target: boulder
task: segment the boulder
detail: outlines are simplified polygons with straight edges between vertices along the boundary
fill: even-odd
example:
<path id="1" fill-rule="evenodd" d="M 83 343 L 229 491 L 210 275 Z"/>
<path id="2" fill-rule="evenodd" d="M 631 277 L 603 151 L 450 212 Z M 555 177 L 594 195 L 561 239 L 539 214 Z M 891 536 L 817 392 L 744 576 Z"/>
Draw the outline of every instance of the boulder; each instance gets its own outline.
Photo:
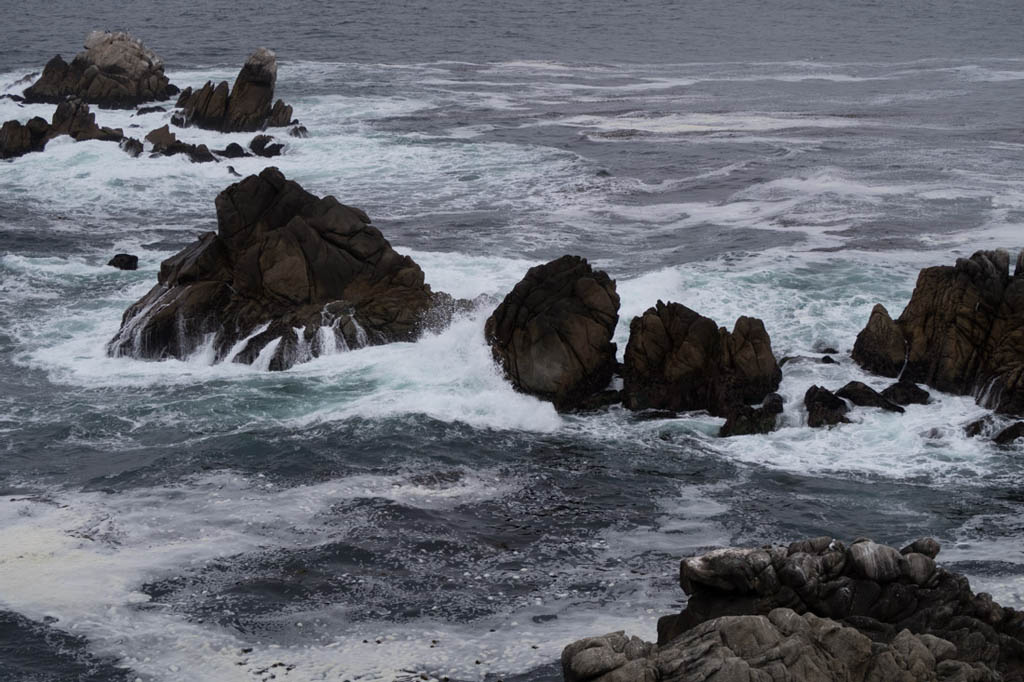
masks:
<path id="1" fill-rule="evenodd" d="M 284 146 L 283 144 L 277 143 L 273 137 L 268 135 L 257 135 L 250 141 L 249 148 L 255 155 L 268 158 L 274 157 L 280 155 Z"/>
<path id="2" fill-rule="evenodd" d="M 830 391 L 822 387 L 813 384 L 805 394 L 804 402 L 808 415 L 808 426 L 813 427 L 830 426 L 842 423 L 850 423 L 845 416 L 849 409 L 845 402 Z"/>
<path id="3" fill-rule="evenodd" d="M 1024 436 L 1024 421 L 1017 421 L 999 432 L 993 439 L 996 444 L 1003 445 L 1011 443 Z"/>
<path id="4" fill-rule="evenodd" d="M 781 378 L 781 370 L 772 352 L 770 339 L 760 319 L 740 316 L 731 333 L 714 322 L 681 304 L 660 302 L 632 320 L 624 361 L 624 403 L 629 409 L 706 410 L 717 416 L 726 416 L 738 405 L 759 403 L 778 388 Z"/>
<path id="5" fill-rule="evenodd" d="M 291 128 L 288 132 L 289 136 L 300 138 L 307 138 L 309 135 L 308 129 L 305 126 L 299 125 Z"/>
<path id="6" fill-rule="evenodd" d="M 720 437 L 771 433 L 776 427 L 777 416 L 783 412 L 784 406 L 783 398 L 778 393 L 772 393 L 767 398 L 762 406 L 757 408 L 747 405 L 739 405 L 733 408 L 719 432 Z"/>
<path id="7" fill-rule="evenodd" d="M 605 272 L 593 270 L 586 260 L 576 256 L 567 255 L 542 265 L 533 267 L 496 308 L 485 324 L 485 337 L 496 361 L 516 389 L 552 401 L 558 410 L 576 409 L 589 397 L 607 387 L 616 369 L 616 345 L 611 341 L 618 319 L 619 300 L 614 282 Z"/>
<path id="8" fill-rule="evenodd" d="M 216 150 L 215 153 L 226 158 L 242 158 L 252 156 L 240 145 L 236 143 L 229 143 L 224 150 Z"/>
<path id="9" fill-rule="evenodd" d="M 850 381 L 835 393 L 837 397 L 848 400 L 855 405 L 861 406 L 878 407 L 884 410 L 900 413 L 905 413 L 904 409 L 862 382 L 856 381 Z"/>
<path id="10" fill-rule="evenodd" d="M 867 326 L 857 336 L 852 353 L 852 358 L 867 371 L 887 377 L 898 377 L 903 367 L 906 356 L 906 343 L 900 328 L 891 318 L 886 308 L 880 304 L 876 304 L 871 312 Z"/>
<path id="11" fill-rule="evenodd" d="M 888 356 L 901 337 L 907 349 L 905 367 L 900 375 L 901 380 L 922 383 L 944 392 L 974 396 L 981 405 L 1005 414 L 1024 415 L 1024 251 L 1018 258 L 1013 274 L 1009 273 L 1010 258 L 1005 250 L 975 252 L 970 258 L 959 258 L 954 266 L 929 267 L 921 271 L 910 301 L 898 319 L 891 323 L 876 319 L 874 312 L 867 328 L 858 337 L 861 348 L 854 358 L 868 370 L 894 376 L 877 358 Z"/>
<path id="12" fill-rule="evenodd" d="M 138 269 L 138 257 L 134 255 L 122 253 L 118 253 L 106 265 L 119 269 L 133 271 Z"/>
<path id="13" fill-rule="evenodd" d="M 120 141 L 119 146 L 132 157 L 139 157 L 144 150 L 144 145 L 140 140 L 130 137 L 126 137 Z"/>
<path id="14" fill-rule="evenodd" d="M 68 135 L 77 141 L 94 140 L 120 142 L 124 139 L 123 130 L 97 126 L 94 115 L 87 104 L 76 97 L 61 102 L 57 107 L 49 124 L 39 116 L 33 118 L 23 125 L 16 121 L 7 121 L 0 130 L 0 158 L 10 158 L 34 151 L 42 151 L 49 140 L 61 135 Z"/>
<path id="15" fill-rule="evenodd" d="M 18 157 L 31 152 L 42 151 L 47 143 L 50 124 L 40 117 L 34 117 L 24 124 L 16 120 L 6 121 L 0 129 L 0 159 L 6 159 Z"/>
<path id="16" fill-rule="evenodd" d="M 913 382 L 901 380 L 889 386 L 881 392 L 881 396 L 890 401 L 899 405 L 922 404 L 927 404 L 930 400 L 930 394 Z"/>
<path id="17" fill-rule="evenodd" d="M 423 272 L 409 257 L 399 255 L 361 210 L 341 204 L 333 197 L 318 198 L 270 167 L 225 189 L 216 199 L 218 227 L 162 263 L 157 285 L 125 312 L 120 330 L 108 345 L 108 354 L 156 360 L 187 357 L 208 343 L 216 361 L 255 362 L 272 370 L 282 370 L 321 354 L 394 341 L 413 341 L 423 331 L 447 323 L 455 302 L 425 285 Z"/>
<path id="18" fill-rule="evenodd" d="M 146 135 L 145 140 L 153 145 L 153 153 L 165 156 L 171 156 L 184 153 L 193 163 L 213 162 L 217 160 L 207 147 L 203 144 L 197 145 L 182 142 L 177 139 L 175 134 L 171 132 L 167 124 L 154 130 Z"/>
<path id="19" fill-rule="evenodd" d="M 40 78 L 24 91 L 25 101 L 30 102 L 58 103 L 69 97 L 77 97 L 85 102 L 107 108 L 133 108 L 144 102 L 167 99 L 175 91 L 164 74 L 163 61 L 138 40 L 123 32 L 109 33 L 94 31 L 86 39 L 84 49 L 68 64 L 58 55 L 47 63 Z"/>
<path id="20" fill-rule="evenodd" d="M 863 538 L 848 546 L 832 537 L 819 537 L 782 546 L 717 550 L 680 562 L 680 586 L 690 596 L 682 613 L 659 619 L 657 643 L 648 643 L 620 632 L 583 639 L 566 647 L 560 659 L 566 681 L 639 682 L 666 680 L 720 682 L 761 682 L 772 680 L 799 682 L 901 682 L 969 680 L 992 682 L 1024 679 L 1024 614 L 995 604 L 987 594 L 973 594 L 965 577 L 947 571 L 934 561 L 940 547 L 933 539 L 921 539 L 899 550 Z"/>
<path id="21" fill-rule="evenodd" d="M 174 124 L 184 127 L 192 125 L 203 128 L 225 132 L 248 132 L 261 130 L 268 126 L 287 126 L 291 124 L 292 109 L 281 100 L 273 101 L 277 72 L 276 53 L 265 48 L 259 48 L 247 59 L 230 90 L 225 80 L 216 85 L 209 81 L 197 91 L 187 88 L 180 95 L 176 105 L 183 111 L 171 119 Z"/>

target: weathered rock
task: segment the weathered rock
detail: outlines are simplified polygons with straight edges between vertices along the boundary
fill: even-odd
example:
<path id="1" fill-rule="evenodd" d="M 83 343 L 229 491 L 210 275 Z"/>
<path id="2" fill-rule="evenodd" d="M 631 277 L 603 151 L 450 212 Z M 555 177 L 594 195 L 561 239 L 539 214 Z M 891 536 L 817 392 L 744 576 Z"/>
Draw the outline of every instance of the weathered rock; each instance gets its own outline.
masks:
<path id="1" fill-rule="evenodd" d="M 216 150 L 215 153 L 226 158 L 242 158 L 252 156 L 240 145 L 236 143 L 229 143 L 225 149 L 221 150 Z"/>
<path id="2" fill-rule="evenodd" d="M 455 304 L 448 296 L 430 291 L 419 268 L 410 258 L 397 254 L 361 210 L 340 204 L 334 197 L 317 198 L 286 178 L 274 167 L 226 188 L 216 199 L 218 231 L 207 233 L 181 252 L 162 263 L 157 286 L 125 312 L 121 329 L 108 346 L 110 356 L 128 355 L 143 359 L 186 358 L 205 343 L 211 343 L 216 361 L 259 362 L 275 371 L 322 354 L 372 344 L 415 339 L 423 330 L 445 324 Z"/>
<path id="3" fill-rule="evenodd" d="M 904 409 L 862 382 L 856 381 L 850 381 L 834 394 L 838 397 L 847 400 L 858 406 L 878 407 L 884 410 L 900 413 L 905 413 Z"/>
<path id="4" fill-rule="evenodd" d="M 593 270 L 586 259 L 567 255 L 545 264 L 531 268 L 526 275 L 501 302 L 486 322 L 485 335 L 495 359 L 516 389 L 552 401 L 559 410 L 574 409 L 589 397 L 607 387 L 616 368 L 616 345 L 611 341 L 618 319 L 619 300 L 614 283 L 604 272 Z"/>
<path id="5" fill-rule="evenodd" d="M 1009 256 L 1005 250 L 975 252 L 970 258 L 957 259 L 955 266 L 938 266 L 922 270 L 910 301 L 896 323 L 884 325 L 887 339 L 898 334 L 905 342 L 907 350 L 905 368 L 900 376 L 903 380 L 923 383 L 942 391 L 975 397 L 981 405 L 1003 413 L 1018 415 L 1024 414 L 1024 265 L 1020 256 L 1013 274 L 1009 274 Z M 864 332 L 872 341 L 865 344 L 859 362 L 872 371 L 884 373 L 880 363 L 868 362 L 877 355 L 885 355 L 879 349 L 881 333 L 867 332 L 881 324 L 870 321 Z M 894 337 L 887 342 L 895 345 Z"/>
<path id="6" fill-rule="evenodd" d="M 882 397 L 899 405 L 920 404 L 927 404 L 930 400 L 930 394 L 913 382 L 901 380 L 889 386 L 880 393 Z"/>
<path id="7" fill-rule="evenodd" d="M 777 415 L 783 412 L 784 404 L 783 399 L 777 392 L 768 396 L 761 407 L 756 408 L 746 405 L 740 405 L 732 408 L 719 432 L 719 437 L 770 433 L 776 429 Z"/>
<path id="8" fill-rule="evenodd" d="M 680 584 L 690 597 L 682 613 L 659 620 L 657 645 L 617 633 L 584 639 L 565 648 L 561 661 L 566 681 L 639 682 L 667 681 L 750 682 L 949 681 L 953 680 L 1020 681 L 1024 678 L 1024 614 L 998 605 L 986 594 L 973 594 L 966 579 L 935 564 L 939 544 L 930 539 L 918 540 L 901 551 L 866 540 L 858 540 L 848 547 L 829 536 L 793 543 L 788 547 L 718 550 L 680 562 Z"/>
<path id="9" fill-rule="evenodd" d="M 67 135 L 78 141 L 95 140 L 121 142 L 124 138 L 123 130 L 97 126 L 94 114 L 90 112 L 89 106 L 80 99 L 72 98 L 59 103 L 49 124 L 40 117 L 34 117 L 23 125 L 16 121 L 7 121 L 0 130 L 0 158 L 10 158 L 34 151 L 42 151 L 49 140 L 61 135 Z"/>
<path id="10" fill-rule="evenodd" d="M 624 404 L 631 409 L 706 410 L 717 416 L 726 416 L 738 405 L 759 403 L 778 388 L 781 378 L 781 370 L 772 352 L 770 339 L 761 320 L 740 316 L 731 333 L 711 320 L 680 304 L 659 302 L 632 321 L 624 365 Z"/>
<path id="11" fill-rule="evenodd" d="M 805 393 L 804 402 L 808 415 L 808 426 L 815 427 L 828 426 L 850 422 L 845 416 L 849 409 L 845 402 L 827 389 L 814 385 Z"/>
<path id="12" fill-rule="evenodd" d="M 167 111 L 164 107 L 160 106 L 149 106 L 147 107 L 142 107 L 137 110 L 135 116 L 139 116 L 148 114 L 153 113 L 162 113 Z"/>
<path id="13" fill-rule="evenodd" d="M 278 156 L 281 154 L 284 145 L 280 143 L 276 143 L 274 137 L 267 135 L 257 135 L 250 141 L 249 148 L 255 155 L 268 158 Z"/>
<path id="14" fill-rule="evenodd" d="M 996 444 L 1005 445 L 1015 441 L 1024 435 L 1024 421 L 1018 421 L 1000 431 L 993 439 Z"/>
<path id="15" fill-rule="evenodd" d="M 152 144 L 154 153 L 166 156 L 171 156 L 184 153 L 193 163 L 213 162 L 217 160 L 204 144 L 196 145 L 182 142 L 177 139 L 175 134 L 171 132 L 167 124 L 154 130 L 146 135 L 145 140 Z"/>
<path id="16" fill-rule="evenodd" d="M 118 253 L 106 264 L 108 265 L 123 270 L 128 270 L 133 271 L 138 269 L 138 257 L 134 255 L 122 253 Z"/>
<path id="17" fill-rule="evenodd" d="M 166 76 L 162 60 L 139 41 L 122 32 L 108 33 L 94 31 L 86 38 L 84 51 L 80 53 L 68 64 L 58 55 L 47 63 L 40 78 L 23 93 L 27 102 L 59 103 L 69 96 L 77 97 L 85 102 L 109 108 L 133 108 L 144 102 L 167 99 L 173 91 Z"/>
<path id="18" fill-rule="evenodd" d="M 25 125 L 15 120 L 5 122 L 0 130 L 0 159 L 15 158 L 31 152 L 42 151 L 47 143 L 50 125 L 40 117 L 33 117 Z"/>
<path id="19" fill-rule="evenodd" d="M 898 377 L 903 367 L 906 356 L 906 343 L 902 332 L 899 327 L 891 318 L 886 308 L 880 304 L 876 304 L 871 313 L 867 326 L 858 335 L 852 353 L 852 359 L 868 371 L 887 377 Z"/>
<path id="20" fill-rule="evenodd" d="M 279 99 L 272 105 L 277 72 L 277 65 L 275 53 L 265 48 L 259 48 L 247 59 L 230 90 L 225 80 L 216 85 L 209 81 L 197 91 L 187 88 L 181 93 L 176 105 L 183 110 L 171 120 L 173 124 L 185 127 L 190 125 L 225 132 L 248 132 L 261 130 L 268 126 L 286 126 L 291 124 L 292 108 Z"/>
<path id="21" fill-rule="evenodd" d="M 132 157 L 137 157 L 141 155 L 144 150 L 144 146 L 142 142 L 136 138 L 126 137 L 120 141 L 119 146 Z"/>
<path id="22" fill-rule="evenodd" d="M 300 138 L 307 138 L 309 135 L 308 131 L 306 127 L 301 125 L 297 125 L 289 130 L 288 134 L 293 137 Z"/>

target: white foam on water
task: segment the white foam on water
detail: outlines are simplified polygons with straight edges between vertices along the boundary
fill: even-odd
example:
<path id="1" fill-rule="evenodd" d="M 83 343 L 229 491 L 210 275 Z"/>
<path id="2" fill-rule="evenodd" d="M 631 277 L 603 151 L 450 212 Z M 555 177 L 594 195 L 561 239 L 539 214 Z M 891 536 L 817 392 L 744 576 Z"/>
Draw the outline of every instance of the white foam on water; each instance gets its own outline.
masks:
<path id="1" fill-rule="evenodd" d="M 854 119 L 818 115 L 804 117 L 782 113 L 741 112 L 698 114 L 669 113 L 660 115 L 648 115 L 642 112 L 629 114 L 609 116 L 577 115 L 538 124 L 541 125 L 559 124 L 606 131 L 636 130 L 657 134 L 700 133 L 732 131 L 768 131 L 795 128 L 843 128 L 856 127 L 864 124 Z"/>

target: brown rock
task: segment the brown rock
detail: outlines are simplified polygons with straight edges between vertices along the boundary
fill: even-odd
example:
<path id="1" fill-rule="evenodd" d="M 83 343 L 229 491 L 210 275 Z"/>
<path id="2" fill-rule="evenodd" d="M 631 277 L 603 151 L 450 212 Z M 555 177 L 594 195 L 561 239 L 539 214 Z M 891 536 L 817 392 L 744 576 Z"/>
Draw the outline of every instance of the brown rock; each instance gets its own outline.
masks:
<path id="1" fill-rule="evenodd" d="M 611 341 L 618 319 L 619 300 L 614 283 L 603 271 L 594 271 L 586 260 L 575 256 L 566 255 L 549 263 L 531 268 L 490 316 L 485 325 L 485 336 L 492 349 L 494 357 L 516 389 L 552 401 L 559 410 L 576 408 L 591 395 L 600 391 L 608 385 L 616 368 L 616 345 Z"/>
<path id="2" fill-rule="evenodd" d="M 867 326 L 858 335 L 852 353 L 852 358 L 866 370 L 883 376 L 898 377 L 903 367 L 906 355 L 906 344 L 900 328 L 891 318 L 885 307 L 876 303 L 871 313 Z"/>
<path id="3" fill-rule="evenodd" d="M 734 406 L 760 402 L 777 389 L 781 380 L 781 371 L 772 352 L 770 339 L 761 321 L 755 318 L 739 317 L 731 334 L 711 320 L 680 304 L 660 302 L 632 321 L 624 361 L 624 403 L 629 409 L 707 410 L 716 416 L 727 416 Z"/>
<path id="4" fill-rule="evenodd" d="M 7 159 L 21 156 L 28 153 L 43 150 L 49 138 L 48 136 L 50 125 L 40 117 L 33 117 L 25 125 L 15 120 L 5 122 L 0 130 L 0 159 Z"/>
<path id="5" fill-rule="evenodd" d="M 849 409 L 845 402 L 827 389 L 814 385 L 805 393 L 804 402 L 808 415 L 808 426 L 813 427 L 830 426 L 842 423 L 850 423 L 845 416 Z"/>

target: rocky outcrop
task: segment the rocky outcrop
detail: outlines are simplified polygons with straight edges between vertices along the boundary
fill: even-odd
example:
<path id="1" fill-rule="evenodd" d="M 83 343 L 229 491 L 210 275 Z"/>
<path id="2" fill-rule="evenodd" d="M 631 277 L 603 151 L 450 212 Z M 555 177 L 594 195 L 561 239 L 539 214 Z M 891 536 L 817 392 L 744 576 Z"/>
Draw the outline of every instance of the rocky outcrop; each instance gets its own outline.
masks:
<path id="1" fill-rule="evenodd" d="M 624 403 L 629 409 L 706 410 L 717 416 L 726 416 L 738 405 L 759 403 L 778 388 L 781 381 L 781 370 L 772 352 L 770 339 L 760 319 L 740 316 L 731 333 L 711 320 L 680 304 L 659 302 L 632 321 L 624 361 Z"/>
<path id="2" fill-rule="evenodd" d="M 182 142 L 178 140 L 175 134 L 171 132 L 167 124 L 154 130 L 146 135 L 145 140 L 151 144 L 154 153 L 165 156 L 171 156 L 181 154 L 186 155 L 193 163 L 213 162 L 217 160 L 207 147 L 203 144 L 197 145 Z"/>
<path id="3" fill-rule="evenodd" d="M 945 392 L 974 396 L 980 404 L 1002 413 L 1024 415 L 1024 264 L 1019 257 L 1012 276 L 1009 272 L 1009 257 L 1006 251 L 978 251 L 969 258 L 959 258 L 954 266 L 929 267 L 921 271 L 910 302 L 895 322 L 876 321 L 874 312 L 868 326 L 857 339 L 861 350 L 853 355 L 866 369 L 891 376 L 875 358 L 888 356 L 897 343 L 896 334 L 906 346 L 906 361 L 900 379 L 922 383 Z"/>
<path id="4" fill-rule="evenodd" d="M 108 345 L 108 354 L 146 359 L 185 358 L 207 344 L 217 361 L 256 362 L 275 371 L 323 354 L 373 344 L 414 339 L 425 329 L 445 323 L 452 310 L 452 298 L 433 292 L 424 282 L 423 272 L 409 257 L 399 255 L 361 210 L 341 204 L 332 197 L 318 198 L 285 177 L 274 167 L 229 186 L 216 199 L 218 231 L 204 234 L 194 243 L 162 263 L 157 285 L 124 313 L 121 329 Z"/>
<path id="5" fill-rule="evenodd" d="M 249 148 L 255 155 L 267 158 L 271 158 L 280 155 L 283 149 L 284 145 L 277 142 L 272 136 L 266 135 L 257 135 L 250 141 Z"/>
<path id="6" fill-rule="evenodd" d="M 61 135 L 68 135 L 77 141 L 94 140 L 120 142 L 125 139 L 121 129 L 114 129 L 98 126 L 95 121 L 95 114 L 91 113 L 88 105 L 76 97 L 61 102 L 57 107 L 50 123 L 39 117 L 32 118 L 24 125 L 16 121 L 7 121 L 0 130 L 0 158 L 11 158 L 35 151 L 42 151 L 50 140 Z"/>
<path id="7" fill-rule="evenodd" d="M 23 92 L 26 102 L 58 103 L 69 97 L 77 97 L 85 102 L 107 108 L 133 108 L 141 103 L 168 98 L 178 90 L 170 85 L 164 73 L 163 61 L 138 40 L 123 32 L 107 33 L 94 31 L 86 38 L 84 51 L 80 53 L 68 64 L 58 55 L 47 63 L 40 78 Z"/>
<path id="8" fill-rule="evenodd" d="M 526 275 L 501 302 L 486 322 L 485 335 L 496 361 L 517 390 L 552 401 L 558 409 L 568 410 L 578 407 L 590 396 L 606 388 L 616 368 L 616 345 L 611 341 L 618 319 L 619 300 L 614 283 L 605 272 L 593 270 L 586 259 L 567 255 L 545 264 L 531 268 Z"/>
<path id="9" fill-rule="evenodd" d="M 829 426 L 850 422 L 845 416 L 849 409 L 846 403 L 829 390 L 813 384 L 805 393 L 804 404 L 807 411 L 807 425 L 813 428 L 824 426 Z"/>
<path id="10" fill-rule="evenodd" d="M 899 405 L 922 404 L 927 404 L 930 400 L 930 394 L 911 381 L 899 381 L 884 389 L 881 393 L 882 397 Z"/>
<path id="11" fill-rule="evenodd" d="M 183 127 L 192 125 L 203 128 L 225 132 L 248 132 L 261 130 L 269 126 L 287 126 L 292 124 L 292 109 L 281 100 L 273 101 L 277 72 L 276 53 L 265 48 L 259 48 L 247 59 L 230 90 L 225 80 L 215 86 L 211 80 L 197 91 L 187 88 L 182 92 L 176 104 L 182 111 L 171 119 L 174 124 Z"/>
<path id="12" fill-rule="evenodd" d="M 748 405 L 740 405 L 733 408 L 719 432 L 720 437 L 771 433 L 776 429 L 777 415 L 782 414 L 784 407 L 783 397 L 776 393 L 768 395 L 762 406 L 756 408 Z"/>
<path id="13" fill-rule="evenodd" d="M 119 269 L 133 271 L 138 269 L 138 257 L 134 255 L 122 253 L 114 255 L 106 265 Z"/>
<path id="14" fill-rule="evenodd" d="M 1024 677 L 1024 614 L 995 604 L 988 594 L 973 594 L 966 579 L 935 564 L 939 543 L 925 538 L 899 550 L 861 538 L 848 547 L 833 538 L 823 537 L 782 546 L 718 550 L 681 562 L 680 585 L 690 597 L 682 614 L 660 618 L 656 645 L 618 633 L 585 639 L 568 646 L 561 655 L 564 675 L 568 682 L 647 682 L 658 680 L 733 682 L 791 681 L 798 682 L 968 680 L 1020 682 Z"/>
<path id="15" fill-rule="evenodd" d="M 887 411 L 905 413 L 904 409 L 895 403 L 862 382 L 856 381 L 850 381 L 834 394 L 839 398 L 848 400 L 855 405 L 862 406 L 877 407 Z"/>
<path id="16" fill-rule="evenodd" d="M 898 377 L 904 365 L 906 354 L 906 343 L 900 328 L 891 318 L 886 308 L 880 304 L 876 304 L 871 312 L 867 326 L 857 336 L 852 353 L 852 358 L 867 371 L 887 377 Z"/>

